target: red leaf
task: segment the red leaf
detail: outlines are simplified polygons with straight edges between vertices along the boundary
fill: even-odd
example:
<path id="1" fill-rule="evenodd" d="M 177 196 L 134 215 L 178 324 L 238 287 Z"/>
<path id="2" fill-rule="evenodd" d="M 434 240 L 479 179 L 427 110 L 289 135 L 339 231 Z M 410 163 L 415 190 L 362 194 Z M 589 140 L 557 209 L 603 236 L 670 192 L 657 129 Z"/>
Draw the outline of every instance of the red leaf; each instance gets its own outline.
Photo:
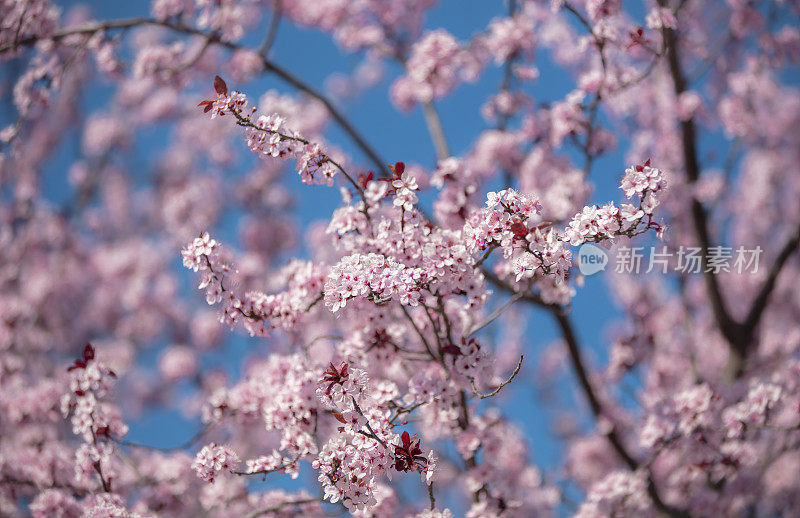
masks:
<path id="1" fill-rule="evenodd" d="M 67 369 L 68 373 L 69 372 L 76 369 L 82 369 L 86 367 L 86 363 L 84 361 L 80 360 L 75 360 L 74 364 Z"/>
<path id="2" fill-rule="evenodd" d="M 216 92 L 220 95 L 227 96 L 228 92 L 227 86 L 224 80 L 220 76 L 216 75 L 214 79 L 214 88 Z"/>
<path id="3" fill-rule="evenodd" d="M 521 222 L 516 222 L 511 225 L 510 229 L 514 235 L 521 237 L 527 235 L 528 231 L 528 227 Z"/>
<path id="4" fill-rule="evenodd" d="M 393 165 L 389 164 L 388 167 L 393 174 L 393 178 L 396 179 L 400 178 L 405 169 L 405 164 L 402 162 L 397 162 Z"/>
<path id="5" fill-rule="evenodd" d="M 403 444 L 403 447 L 407 449 L 410 447 L 410 437 L 408 431 L 404 431 L 401 435 L 401 439 Z"/>
<path id="6" fill-rule="evenodd" d="M 87 363 L 93 359 L 94 359 L 95 355 L 95 351 L 93 347 L 92 347 L 90 343 L 87 343 L 84 347 L 82 355 L 85 362 Z"/>
<path id="7" fill-rule="evenodd" d="M 443 347 L 442 348 L 442 352 L 456 356 L 458 356 L 462 354 L 461 349 L 457 346 L 453 344 L 450 344 Z"/>
<path id="8" fill-rule="evenodd" d="M 370 170 L 367 176 L 360 172 L 358 175 L 358 184 L 362 189 L 366 189 L 368 183 L 374 179 L 374 172 Z"/>

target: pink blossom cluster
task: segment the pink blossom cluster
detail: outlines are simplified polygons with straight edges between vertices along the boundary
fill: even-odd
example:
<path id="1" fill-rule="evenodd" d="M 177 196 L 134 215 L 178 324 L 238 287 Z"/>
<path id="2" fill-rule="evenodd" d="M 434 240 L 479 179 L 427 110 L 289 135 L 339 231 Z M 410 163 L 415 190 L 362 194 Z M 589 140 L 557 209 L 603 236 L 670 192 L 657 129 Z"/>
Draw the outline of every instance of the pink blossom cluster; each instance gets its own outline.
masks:
<path id="1" fill-rule="evenodd" d="M 620 186 L 628 199 L 635 195 L 642 199 L 647 198 L 649 194 L 653 198 L 667 186 L 660 170 L 650 166 L 649 159 L 644 165 L 631 167 L 626 170 Z M 646 213 L 651 214 L 655 201 L 643 202 L 643 208 L 646 207 L 650 210 L 645 209 Z"/>
<path id="2" fill-rule="evenodd" d="M 69 416 L 74 434 L 80 436 L 83 443 L 75 453 L 75 478 L 90 485 L 95 474 L 100 474 L 103 489 L 107 491 L 115 476 L 115 471 L 112 467 L 111 459 L 114 449 L 110 439 L 120 439 L 128 433 L 128 427 L 122 420 L 119 408 L 103 400 L 117 375 L 96 358 L 93 345 L 86 343 L 81 357 L 69 368 L 71 392 L 62 396 L 61 409 L 65 417 Z"/>
<path id="3" fill-rule="evenodd" d="M 331 363 L 321 379 L 317 391 L 318 396 L 325 406 L 332 409 L 335 417 L 343 426 L 338 428 L 340 434 L 332 436 L 311 465 L 320 472 L 318 478 L 325 490 L 325 499 L 335 502 L 340 501 L 351 511 L 372 507 L 377 504 L 375 494 L 378 480 L 384 476 L 391 478 L 392 469 L 400 472 L 419 471 L 426 483 L 430 483 L 435 466 L 431 453 L 424 457 L 416 435 L 412 438 L 406 430 L 399 436 L 391 430 L 392 425 L 385 407 L 387 401 L 370 397 L 366 390 L 369 381 L 365 372 L 342 361 L 338 366 Z"/>
<path id="4" fill-rule="evenodd" d="M 587 496 L 587 500 L 582 504 L 575 516 L 582 518 L 592 518 L 617 514 L 624 508 L 624 516 L 644 516 L 652 513 L 652 507 L 647 492 L 646 482 L 641 473 L 634 473 L 618 471 L 610 474 L 601 481 L 591 487 Z"/>
<path id="5" fill-rule="evenodd" d="M 458 228 L 464 225 L 467 208 L 474 203 L 477 196 L 476 178 L 478 174 L 463 161 L 455 157 L 450 157 L 439 162 L 431 180 L 432 185 L 440 189 L 440 195 L 434 203 L 434 213 L 444 228 Z"/>
<path id="6" fill-rule="evenodd" d="M 618 209 L 612 202 L 603 206 L 585 207 L 582 212 L 574 216 L 564 234 L 564 240 L 575 246 L 588 242 L 599 242 L 612 239 L 621 235 L 634 236 L 642 231 L 641 223 L 645 223 L 644 230 L 654 228 L 660 237 L 665 230 L 663 226 L 653 221 L 652 217 L 655 209 L 659 205 L 658 197 L 662 195 L 666 185 L 660 170 L 650 166 L 649 159 L 644 165 L 627 168 L 620 186 L 628 199 L 636 195 L 639 199 L 639 205 L 624 204 Z"/>
<path id="7" fill-rule="evenodd" d="M 495 19 L 489 25 L 489 34 L 485 36 L 482 42 L 492 55 L 495 63 L 499 64 L 504 63 L 511 57 L 521 53 L 531 55 L 536 43 L 535 26 L 531 17 L 521 14 L 511 17 Z"/>
<path id="8" fill-rule="evenodd" d="M 472 251 L 482 251 L 493 243 L 504 248 L 506 255 L 510 254 L 514 240 L 527 234 L 528 225 L 540 222 L 538 215 L 541 210 L 541 206 L 535 198 L 525 194 L 521 194 L 512 189 L 508 189 L 497 193 L 491 192 L 487 194 L 486 208 L 473 214 L 465 225 L 465 233 Z"/>
<path id="9" fill-rule="evenodd" d="M 14 42 L 19 39 L 33 36 L 40 37 L 47 37 L 59 27 L 60 9 L 47 0 L 28 0 L 24 2 L 20 2 L 13 0 L 4 0 L 0 5 L 0 42 L 0 46 L 5 46 Z"/>
<path id="10" fill-rule="evenodd" d="M 308 262 L 296 261 L 288 265 L 278 274 L 277 278 L 283 279 L 286 285 L 284 290 L 273 294 L 268 294 L 258 291 L 243 291 L 235 275 L 235 271 L 227 260 L 220 244 L 205 232 L 185 247 L 182 252 L 184 266 L 200 273 L 201 281 L 197 287 L 205 292 L 206 300 L 209 305 L 221 303 L 221 321 L 233 327 L 240 321 L 251 335 L 265 335 L 271 327 L 290 328 L 322 298 L 325 281 L 325 270 L 318 265 Z"/>
<path id="11" fill-rule="evenodd" d="M 186 20 L 196 15 L 196 25 L 201 28 L 207 28 L 220 34 L 222 39 L 226 41 L 236 41 L 243 37 L 247 29 L 254 25 L 258 20 L 260 13 L 254 1 L 238 2 L 230 0 L 215 1 L 205 0 L 153 0 L 151 10 L 154 16 L 159 20 L 163 21 L 173 17 L 178 17 Z"/>
<path id="12" fill-rule="evenodd" d="M 453 35 L 441 28 L 427 34 L 415 44 L 406 63 L 407 74 L 396 81 L 392 87 L 392 99 L 399 108 L 410 109 L 416 103 L 424 103 L 439 99 L 450 93 L 457 85 L 460 79 L 469 79 L 475 65 L 474 60 Z"/>
<path id="13" fill-rule="evenodd" d="M 213 482 L 218 473 L 225 471 L 233 471 L 238 465 L 240 460 L 237 454 L 228 446 L 211 443 L 203 447 L 197 454 L 192 464 L 192 469 L 196 472 L 198 477 L 207 482 Z"/>
<path id="14" fill-rule="evenodd" d="M 420 34 L 426 12 L 436 4 L 435 0 L 410 0 L 403 2 L 387 2 L 383 0 L 369 0 L 357 2 L 342 2 L 338 0 L 295 0 L 285 3 L 283 9 L 286 15 L 302 26 L 316 27 L 331 34 L 339 46 L 350 51 L 355 51 L 365 49 L 376 55 L 394 55 L 405 47 L 399 35 L 405 35 L 416 39 Z"/>
<path id="15" fill-rule="evenodd" d="M 389 257 L 374 253 L 364 254 L 355 254 L 344 257 L 338 264 L 332 267 L 325 284 L 325 303 L 334 313 L 347 305 L 348 300 L 355 298 L 365 298 L 378 304 L 385 303 L 395 298 L 402 304 L 414 306 L 418 303 L 422 286 L 427 280 L 426 271 L 420 268 L 409 267 Z"/>
<path id="16" fill-rule="evenodd" d="M 623 220 L 626 224 L 629 216 L 635 218 L 635 214 L 624 213 L 611 202 L 601 206 L 587 206 L 581 212 L 573 217 L 565 231 L 564 239 L 573 246 L 577 246 L 587 241 L 598 242 L 612 238 L 623 230 Z"/>

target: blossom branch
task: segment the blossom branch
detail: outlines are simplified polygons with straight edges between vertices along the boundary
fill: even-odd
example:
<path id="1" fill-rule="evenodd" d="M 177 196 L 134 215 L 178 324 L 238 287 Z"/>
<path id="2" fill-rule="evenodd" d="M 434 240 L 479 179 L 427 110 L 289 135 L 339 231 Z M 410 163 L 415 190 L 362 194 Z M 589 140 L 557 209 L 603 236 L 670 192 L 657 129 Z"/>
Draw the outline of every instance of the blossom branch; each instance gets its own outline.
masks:
<path id="1" fill-rule="evenodd" d="M 486 249 L 479 259 L 475 262 L 474 267 L 477 268 L 481 266 L 488 258 L 495 249 L 499 247 L 499 244 L 493 241 Z"/>
<path id="2" fill-rule="evenodd" d="M 140 26 L 151 25 L 164 27 L 181 33 L 202 36 L 206 38 L 211 42 L 232 50 L 246 50 L 244 46 L 232 42 L 221 40 L 218 34 L 208 33 L 180 22 L 164 21 L 148 18 L 138 18 L 134 18 L 105 21 L 81 27 L 60 30 L 44 38 L 36 35 L 26 37 L 0 46 L 0 54 L 20 47 L 33 45 L 41 39 L 59 41 L 73 35 L 90 35 L 103 31 L 115 29 L 126 29 Z M 370 160 L 383 177 L 392 177 L 386 166 L 386 163 L 347 119 L 332 103 L 329 99 L 314 88 L 278 65 L 269 60 L 265 55 L 259 55 L 264 70 L 274 74 L 286 83 L 303 92 L 322 103 L 336 122 L 358 147 Z"/>
<path id="3" fill-rule="evenodd" d="M 292 467 L 296 465 L 302 455 L 298 453 L 294 458 L 275 467 L 268 469 L 263 469 L 255 471 L 238 471 L 232 470 L 231 473 L 241 476 L 258 475 L 264 475 L 272 473 L 281 471 Z"/>
<path id="4" fill-rule="evenodd" d="M 404 305 L 400 304 L 401 311 L 402 311 L 405 317 L 410 323 L 422 342 L 431 358 L 437 359 L 428 341 L 413 319 L 412 317 Z"/>
<path id="5" fill-rule="evenodd" d="M 757 295 L 746 318 L 743 322 L 736 321 L 729 312 L 716 276 L 711 273 L 708 267 L 708 251 L 711 246 L 706 210 L 695 196 L 691 198 L 691 214 L 694 230 L 701 249 L 701 267 L 703 271 L 703 277 L 711 305 L 712 311 L 720 331 L 729 343 L 730 354 L 726 368 L 728 378 L 737 378 L 742 374 L 747 353 L 753 341 L 753 334 L 776 282 L 777 276 L 788 258 L 800 242 L 800 229 L 793 234 L 780 252 L 762 288 Z M 700 171 L 696 143 L 696 129 L 693 117 L 680 122 L 683 157 L 689 185 L 698 182 Z M 673 28 L 663 27 L 662 33 L 666 48 L 669 68 L 677 98 L 687 90 L 687 83 L 683 73 L 678 52 L 677 34 Z M 666 6 L 665 0 L 659 0 L 659 5 Z"/>
<path id="6" fill-rule="evenodd" d="M 701 264 L 705 286 L 708 293 L 715 319 L 722 334 L 728 341 L 734 351 L 738 348 L 737 344 L 742 341 L 741 332 L 741 327 L 734 322 L 728 310 L 716 277 L 708 272 L 708 264 L 707 253 L 711 245 L 706 212 L 699 200 L 692 196 L 690 211 L 695 234 L 701 248 Z M 689 185 L 695 184 L 700 176 L 700 169 L 696 146 L 696 130 L 693 118 L 680 121 L 680 130 L 684 165 Z M 680 97 L 687 89 L 687 84 L 682 70 L 678 53 L 677 37 L 674 30 L 667 27 L 662 27 L 662 35 L 666 49 L 668 64 L 676 97 Z M 733 352 L 732 357 L 735 364 L 741 365 L 741 358 L 737 358 L 738 354 Z M 660 7 L 666 7 L 666 0 L 659 0 Z"/>
<path id="7" fill-rule="evenodd" d="M 277 131 L 272 130 L 268 128 L 262 127 L 254 123 L 248 118 L 242 115 L 240 111 L 235 106 L 229 105 L 228 108 L 237 120 L 237 123 L 241 126 L 250 128 L 272 135 L 277 135 L 283 141 L 296 141 L 307 146 L 312 142 L 302 137 L 290 135 Z M 320 163 L 327 162 L 336 167 L 345 177 L 358 192 L 365 204 L 364 214 L 369 219 L 370 216 L 366 210 L 366 200 L 364 196 L 364 192 L 360 185 L 351 177 L 339 163 L 326 154 L 321 159 Z"/>

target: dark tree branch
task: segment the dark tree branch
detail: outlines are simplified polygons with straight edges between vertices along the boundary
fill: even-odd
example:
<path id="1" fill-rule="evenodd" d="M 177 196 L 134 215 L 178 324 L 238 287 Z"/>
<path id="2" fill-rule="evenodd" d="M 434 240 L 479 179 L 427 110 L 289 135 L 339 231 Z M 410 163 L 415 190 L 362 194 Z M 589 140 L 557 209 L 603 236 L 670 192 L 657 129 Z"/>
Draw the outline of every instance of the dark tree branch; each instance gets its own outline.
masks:
<path id="1" fill-rule="evenodd" d="M 767 278 L 753 302 L 750 310 L 744 322 L 745 332 L 752 334 L 753 330 L 757 325 L 767 305 L 770 296 L 775 287 L 777 278 L 786 262 L 793 252 L 797 250 L 800 245 L 800 224 L 798 226 L 782 248 L 769 271 Z"/>
<path id="2" fill-rule="evenodd" d="M 589 379 L 581 354 L 581 350 L 568 315 L 565 311 L 557 310 L 550 310 L 557 322 L 567 346 L 572 366 L 590 406 L 596 420 L 604 416 L 603 408 Z M 613 426 L 605 435 L 613 448 L 631 470 L 635 471 L 643 466 L 629 453 Z M 660 497 L 654 482 L 648 471 L 648 493 L 656 508 L 665 515 L 672 517 L 687 517 L 688 515 L 685 511 L 677 509 L 665 503 Z"/>
<path id="3" fill-rule="evenodd" d="M 707 271 L 708 261 L 707 254 L 711 244 L 707 215 L 703 206 L 696 198 L 692 196 L 690 211 L 694 232 L 701 248 L 701 265 L 703 272 L 703 277 L 715 319 L 721 332 L 733 348 L 741 339 L 739 329 L 729 313 L 716 276 Z M 693 119 L 680 121 L 680 129 L 683 159 L 688 183 L 693 184 L 700 178 L 700 169 L 696 144 L 696 129 Z M 675 95 L 678 97 L 687 90 L 686 80 L 679 59 L 677 37 L 675 31 L 665 27 L 662 31 L 669 69 L 672 78 Z M 665 0 L 658 0 L 662 7 L 666 6 Z"/>
<path id="4" fill-rule="evenodd" d="M 792 253 L 797 249 L 800 242 L 800 228 L 795 231 L 779 253 L 764 284 L 754 300 L 745 320 L 740 322 L 732 317 L 727 307 L 716 276 L 709 271 L 707 253 L 711 245 L 707 213 L 697 198 L 692 197 L 690 211 L 694 232 L 701 248 L 701 264 L 704 282 L 714 317 L 720 331 L 729 344 L 730 352 L 726 373 L 727 378 L 737 378 L 742 374 L 746 357 L 753 345 L 756 328 L 767 306 L 769 297 L 774 288 L 779 273 Z M 680 122 L 680 128 L 683 156 L 688 183 L 693 184 L 699 179 L 700 173 L 696 143 L 696 128 L 693 118 Z M 678 38 L 674 29 L 664 27 L 662 34 L 667 54 L 667 59 L 676 97 L 685 92 L 687 85 L 678 54 Z M 658 0 L 661 7 L 666 6 L 666 0 Z"/>
<path id="5" fill-rule="evenodd" d="M 557 323 L 566 344 L 572 366 L 584 394 L 588 402 L 593 415 L 597 419 L 605 417 L 603 409 L 589 378 L 582 356 L 580 347 L 567 312 L 556 310 L 551 311 Z M 638 463 L 627 450 L 614 429 L 613 428 L 606 435 L 613 448 L 632 471 L 639 467 Z"/>

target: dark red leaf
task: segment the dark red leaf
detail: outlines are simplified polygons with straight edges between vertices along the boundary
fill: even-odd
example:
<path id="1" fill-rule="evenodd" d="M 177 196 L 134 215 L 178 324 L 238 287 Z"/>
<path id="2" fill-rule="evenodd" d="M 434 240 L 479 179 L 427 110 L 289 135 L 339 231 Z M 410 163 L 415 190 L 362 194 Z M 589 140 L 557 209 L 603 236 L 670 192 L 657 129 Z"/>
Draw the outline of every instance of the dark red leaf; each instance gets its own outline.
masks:
<path id="1" fill-rule="evenodd" d="M 217 94 L 227 96 L 228 92 L 227 86 L 224 80 L 220 76 L 216 75 L 214 79 L 214 88 Z"/>
<path id="2" fill-rule="evenodd" d="M 374 172 L 370 170 L 367 176 L 360 172 L 358 175 L 358 184 L 362 189 L 366 189 L 368 183 L 374 179 Z"/>
<path id="3" fill-rule="evenodd" d="M 456 356 L 458 356 L 462 354 L 461 349 L 457 346 L 453 344 L 450 344 L 443 347 L 442 348 L 442 352 Z"/>
<path id="4" fill-rule="evenodd" d="M 510 230 L 517 236 L 523 236 L 527 235 L 528 231 L 527 226 L 520 222 L 516 222 L 511 225 Z"/>
<path id="5" fill-rule="evenodd" d="M 68 368 L 67 370 L 68 372 L 77 369 L 82 369 L 86 367 L 86 363 L 84 361 L 80 360 L 75 360 L 73 365 Z"/>
<path id="6" fill-rule="evenodd" d="M 84 347 L 82 355 L 85 362 L 87 363 L 93 359 L 94 359 L 95 355 L 95 351 L 93 347 L 92 347 L 90 343 L 87 343 Z"/>

